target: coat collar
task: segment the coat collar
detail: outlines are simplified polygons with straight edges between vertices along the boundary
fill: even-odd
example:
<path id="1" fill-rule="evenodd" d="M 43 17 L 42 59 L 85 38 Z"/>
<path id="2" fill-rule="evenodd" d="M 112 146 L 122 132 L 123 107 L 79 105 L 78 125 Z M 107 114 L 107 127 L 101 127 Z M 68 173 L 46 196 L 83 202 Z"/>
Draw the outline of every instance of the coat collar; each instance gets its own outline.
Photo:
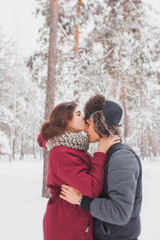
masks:
<path id="1" fill-rule="evenodd" d="M 79 150 L 87 151 L 89 146 L 89 141 L 87 137 L 83 135 L 82 134 L 81 132 L 77 133 L 72 133 L 66 132 L 68 133 L 65 133 L 60 136 L 58 136 L 48 140 L 46 143 L 46 146 L 49 151 L 53 148 L 60 145 L 70 147 Z"/>

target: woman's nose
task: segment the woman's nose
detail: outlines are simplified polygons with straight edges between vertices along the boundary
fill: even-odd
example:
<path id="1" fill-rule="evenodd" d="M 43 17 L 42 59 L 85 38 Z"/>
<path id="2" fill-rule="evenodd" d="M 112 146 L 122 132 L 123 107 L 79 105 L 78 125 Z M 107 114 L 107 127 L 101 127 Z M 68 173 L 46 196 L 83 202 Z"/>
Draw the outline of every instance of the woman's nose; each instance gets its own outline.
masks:
<path id="1" fill-rule="evenodd" d="M 87 126 L 85 126 L 84 132 L 87 133 Z"/>

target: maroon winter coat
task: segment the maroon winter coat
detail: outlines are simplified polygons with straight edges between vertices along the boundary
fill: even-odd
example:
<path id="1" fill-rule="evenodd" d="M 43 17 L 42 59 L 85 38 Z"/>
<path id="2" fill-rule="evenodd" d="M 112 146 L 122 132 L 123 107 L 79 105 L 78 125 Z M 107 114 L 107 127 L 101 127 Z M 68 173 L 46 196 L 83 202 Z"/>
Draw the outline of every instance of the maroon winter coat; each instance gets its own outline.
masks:
<path id="1" fill-rule="evenodd" d="M 98 197 L 103 189 L 104 169 L 106 154 L 98 152 L 96 152 L 92 158 L 84 151 L 80 151 L 69 147 L 63 146 L 57 146 L 50 150 L 49 154 L 48 169 L 47 187 L 51 190 L 51 197 L 48 202 L 43 224 L 44 240 L 93 240 L 92 231 L 92 218 L 89 212 L 84 210 L 78 205 L 73 205 L 63 200 L 59 196 L 62 183 L 63 184 L 69 185 L 77 189 L 84 195 L 93 198 Z M 40 146 L 45 147 L 44 143 L 41 140 L 41 136 L 39 136 L 37 140 Z M 88 225 L 90 226 L 88 231 L 86 234 L 86 230 Z"/>

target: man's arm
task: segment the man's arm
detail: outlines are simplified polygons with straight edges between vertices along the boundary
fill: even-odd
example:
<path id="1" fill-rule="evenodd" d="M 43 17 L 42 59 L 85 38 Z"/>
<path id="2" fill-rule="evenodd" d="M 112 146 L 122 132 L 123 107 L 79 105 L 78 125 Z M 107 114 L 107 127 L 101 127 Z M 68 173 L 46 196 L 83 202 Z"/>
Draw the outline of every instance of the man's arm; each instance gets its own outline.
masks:
<path id="1" fill-rule="evenodd" d="M 132 152 L 125 150 L 119 150 L 112 155 L 110 159 L 108 171 L 108 194 L 107 198 L 97 198 L 90 202 L 89 208 L 92 216 L 102 221 L 108 222 L 112 224 L 121 225 L 125 225 L 131 218 L 134 205 L 136 190 L 137 183 L 139 171 L 139 167 L 138 162 L 135 156 Z M 85 198 L 82 204 L 84 207 Z"/>
<path id="2" fill-rule="evenodd" d="M 60 198 L 61 198 L 66 201 L 72 204 L 76 205 L 76 204 L 81 206 L 84 209 L 90 211 L 90 206 L 91 202 L 95 199 L 91 198 L 87 197 L 88 196 L 83 196 L 79 191 L 72 187 L 67 185 L 61 185 L 61 191 Z"/>
<path id="3" fill-rule="evenodd" d="M 138 162 L 134 154 L 128 151 L 120 150 L 113 154 L 110 161 L 108 172 L 108 198 L 97 198 L 93 199 L 83 196 L 81 203 L 81 207 L 85 209 L 90 211 L 91 215 L 103 221 L 119 225 L 125 225 L 129 220 L 132 214 L 134 203 L 136 188 L 139 170 Z M 78 200 L 82 197 L 76 192 L 72 189 L 72 193 L 70 199 L 72 199 L 72 204 L 78 204 Z M 62 199 L 68 200 L 69 192 L 64 192 L 64 194 L 68 194 Z"/>
<path id="4" fill-rule="evenodd" d="M 72 187 L 67 185 L 61 185 L 61 189 L 60 198 L 61 198 L 66 201 L 72 204 L 77 205 L 75 204 L 81 205 L 81 203 L 83 196 L 79 191 Z M 87 196 L 86 198 L 88 198 Z"/>

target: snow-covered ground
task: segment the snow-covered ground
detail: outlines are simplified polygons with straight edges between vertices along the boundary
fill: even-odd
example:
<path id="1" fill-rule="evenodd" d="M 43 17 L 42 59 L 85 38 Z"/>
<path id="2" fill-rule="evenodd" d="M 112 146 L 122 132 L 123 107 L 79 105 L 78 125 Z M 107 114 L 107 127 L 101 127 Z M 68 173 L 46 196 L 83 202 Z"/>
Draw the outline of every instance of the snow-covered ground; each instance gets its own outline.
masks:
<path id="1" fill-rule="evenodd" d="M 0 163 L 0 240 L 43 240 L 42 225 L 42 221 L 47 202 L 47 199 L 41 197 L 43 165 L 43 161 L 38 159 L 34 160 L 30 157 L 23 161 L 17 161 L 10 163 L 4 161 Z M 141 217 L 142 221 L 142 233 L 139 240 L 160 240 L 160 192 L 159 188 L 160 178 L 160 162 L 152 162 L 154 163 L 145 162 L 143 165 L 143 205 Z"/>
<path id="2" fill-rule="evenodd" d="M 42 225 L 42 221 L 45 210 L 47 199 L 41 197 L 42 182 L 43 164 L 42 160 L 31 160 L 30 159 L 23 161 L 18 161 L 11 163 L 6 163 L 4 162 L 0 163 L 0 240 L 43 240 Z"/>

